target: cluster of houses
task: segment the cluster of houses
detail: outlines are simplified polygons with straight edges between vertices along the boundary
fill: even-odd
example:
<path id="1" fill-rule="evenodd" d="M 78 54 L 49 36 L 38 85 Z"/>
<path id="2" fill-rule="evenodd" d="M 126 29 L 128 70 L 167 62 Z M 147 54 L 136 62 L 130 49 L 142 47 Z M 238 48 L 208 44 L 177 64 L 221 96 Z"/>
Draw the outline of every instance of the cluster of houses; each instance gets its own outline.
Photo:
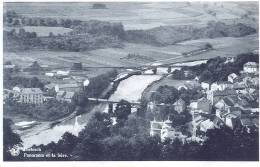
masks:
<path id="1" fill-rule="evenodd" d="M 192 136 L 186 136 L 172 127 L 172 124 L 170 120 L 162 121 L 156 121 L 154 120 L 150 122 L 150 136 L 159 135 L 163 141 L 167 138 L 173 139 L 178 138 L 186 141 L 192 138 L 198 141 L 204 141 L 206 132 L 210 129 L 219 128 L 222 126 L 226 126 L 233 130 L 238 129 L 244 129 L 249 133 L 254 130 L 258 130 L 259 122 L 259 81 L 258 64 L 254 62 L 248 62 L 243 66 L 243 70 L 238 74 L 233 73 L 229 75 L 227 81 L 221 82 L 217 82 L 210 84 L 204 82 L 200 83 L 196 81 L 194 85 L 193 81 L 182 87 L 188 89 L 194 87 L 200 86 L 205 96 L 197 100 L 193 101 L 192 100 L 188 106 L 182 99 L 177 100 L 173 105 L 175 110 L 179 113 L 185 112 L 185 108 L 192 116 L 192 122 L 189 123 L 193 127 L 191 132 Z M 151 105 L 147 106 L 151 109 Z"/>
<path id="2" fill-rule="evenodd" d="M 77 92 L 82 88 L 83 88 L 89 85 L 89 81 L 87 77 L 79 76 L 73 76 L 70 72 L 72 71 L 55 70 L 57 71 L 45 72 L 45 76 L 50 77 L 52 82 L 51 82 L 45 85 L 42 91 L 40 88 L 25 88 L 21 85 L 17 85 L 11 90 L 4 89 L 4 99 L 7 99 L 9 97 L 10 93 L 12 93 L 19 103 L 34 104 L 39 105 L 50 99 L 55 99 L 59 101 L 62 101 L 71 102 L 76 92 Z M 26 69 L 31 68 L 38 69 L 43 67 L 36 62 L 34 62 L 31 66 Z M 82 65 L 78 63 L 74 63 L 73 68 L 73 70 L 82 69 Z M 15 65 L 5 65 L 5 69 L 15 68 Z"/>

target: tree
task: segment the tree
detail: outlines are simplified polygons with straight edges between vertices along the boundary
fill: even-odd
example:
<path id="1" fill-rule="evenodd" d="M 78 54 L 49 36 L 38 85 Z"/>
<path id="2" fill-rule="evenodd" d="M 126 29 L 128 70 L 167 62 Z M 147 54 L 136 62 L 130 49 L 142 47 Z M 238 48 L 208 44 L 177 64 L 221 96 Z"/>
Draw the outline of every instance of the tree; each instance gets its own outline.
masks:
<path id="1" fill-rule="evenodd" d="M 62 135 L 62 139 L 58 141 L 57 146 L 58 144 L 58 151 L 61 152 L 69 154 L 71 154 L 71 153 L 75 147 L 78 141 L 77 137 L 74 135 L 68 132 L 67 132 Z"/>
<path id="2" fill-rule="evenodd" d="M 254 161 L 258 160 L 259 156 L 259 149 L 258 136 L 259 138 L 258 132 L 246 133 L 248 132 L 239 132 L 235 134 L 231 129 L 226 128 L 222 128 L 220 129 L 216 129 L 208 130 L 206 134 L 208 138 L 202 147 L 199 155 L 199 159 L 204 160 L 237 160 L 241 161 L 242 160 L 254 160 Z"/>
<path id="3" fill-rule="evenodd" d="M 10 149 L 11 149 L 16 146 L 21 146 L 22 140 L 21 140 L 19 135 L 13 132 L 11 128 L 11 120 L 7 119 L 4 119 L 3 122 L 3 140 L 4 156 L 4 160 L 7 161 L 13 160 L 14 158 L 10 153 Z"/>
<path id="4" fill-rule="evenodd" d="M 202 72 L 199 79 L 201 83 L 202 82 L 204 81 L 208 81 L 212 82 L 212 77 L 213 77 L 211 72 L 208 70 L 206 70 Z"/>
<path id="5" fill-rule="evenodd" d="M 53 32 L 49 32 L 49 37 L 53 37 L 54 36 Z"/>
<path id="6" fill-rule="evenodd" d="M 115 110 L 114 112 L 117 119 L 118 124 L 119 123 L 123 123 L 126 119 L 127 120 L 129 114 L 131 114 L 131 105 L 128 101 L 124 100 L 121 100 L 117 105 Z"/>
<path id="7" fill-rule="evenodd" d="M 212 49 L 213 47 L 210 43 L 206 43 L 205 45 L 205 49 Z"/>
<path id="8" fill-rule="evenodd" d="M 103 145 L 101 141 L 106 137 L 110 136 L 110 127 L 112 124 L 109 114 L 105 113 L 96 112 L 93 116 L 91 120 L 87 125 L 84 130 L 79 133 L 78 141 L 79 141 L 75 148 L 74 149 L 72 155 L 72 160 L 102 160 Z"/>
<path id="9" fill-rule="evenodd" d="M 12 62 L 11 61 L 8 61 L 4 62 L 4 65 L 12 65 Z"/>
<path id="10" fill-rule="evenodd" d="M 176 100 L 178 97 L 178 91 L 175 87 L 166 85 L 162 86 L 160 86 L 151 96 L 151 101 L 156 101 L 154 102 L 160 103 L 173 104 Z"/>

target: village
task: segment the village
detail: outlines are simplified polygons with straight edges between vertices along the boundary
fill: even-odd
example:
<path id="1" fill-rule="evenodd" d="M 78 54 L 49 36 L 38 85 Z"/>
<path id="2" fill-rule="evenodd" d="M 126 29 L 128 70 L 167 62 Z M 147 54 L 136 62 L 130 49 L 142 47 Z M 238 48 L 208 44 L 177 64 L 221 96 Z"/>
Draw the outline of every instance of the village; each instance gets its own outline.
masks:
<path id="1" fill-rule="evenodd" d="M 59 101 L 64 101 L 70 103 L 72 99 L 76 92 L 82 87 L 88 86 L 89 82 L 88 78 L 83 76 L 76 76 L 69 74 L 72 72 L 69 70 L 56 70 L 48 71 L 44 69 L 48 68 L 43 65 L 39 66 L 38 62 L 33 62 L 33 64 L 27 68 L 22 69 L 22 72 L 27 73 L 25 72 L 36 73 L 45 73 L 43 75 L 49 79 L 47 83 L 43 86 L 42 90 L 39 88 L 25 88 L 20 84 L 15 85 L 11 90 L 7 89 L 4 90 L 4 99 L 8 98 L 12 92 L 14 98 L 17 98 L 17 101 L 21 103 L 32 104 L 38 105 L 42 104 L 46 101 L 54 98 Z M 10 64 L 6 64 L 8 65 L 4 65 L 4 71 L 11 73 L 15 71 L 16 65 Z M 72 69 L 73 71 L 82 70 L 82 63 L 74 63 Z"/>
<path id="2" fill-rule="evenodd" d="M 183 142 L 194 142 L 203 143 L 206 139 L 206 132 L 211 129 L 226 127 L 234 131 L 246 131 L 248 134 L 254 131 L 258 131 L 259 125 L 259 106 L 258 108 L 259 100 L 258 94 L 259 86 L 259 68 L 257 63 L 253 62 L 247 62 L 243 65 L 243 69 L 239 75 L 233 73 L 229 74 L 227 81 L 216 82 L 211 84 L 204 82 L 199 83 L 197 77 L 186 86 L 179 87 L 178 89 L 189 89 L 188 86 L 199 88 L 204 92 L 204 96 L 197 100 L 193 100 L 187 105 L 184 100 L 180 98 L 173 104 L 174 110 L 180 113 L 187 112 L 192 115 L 192 120 L 184 125 L 173 127 L 172 122 L 169 118 L 166 120 L 154 120 L 150 122 L 150 135 L 152 136 L 159 135 L 162 141 L 168 139 L 172 140 L 178 139 Z M 159 105 L 151 102 L 148 105 L 147 109 L 153 112 L 157 112 Z M 182 133 L 181 126 L 190 126 L 190 131 L 191 135 L 185 135 Z M 252 104 L 253 100 L 256 104 Z"/>
<path id="3" fill-rule="evenodd" d="M 234 73 L 229 74 L 227 81 L 220 81 L 212 83 L 202 82 L 200 84 L 198 77 L 195 77 L 192 81 L 188 81 L 183 86 L 179 86 L 177 90 L 186 89 L 184 90 L 196 89 L 200 89 L 204 96 L 196 100 L 191 100 L 188 105 L 181 97 L 173 104 L 157 103 L 153 101 L 148 102 L 147 107 L 147 111 L 153 113 L 159 112 L 161 106 L 173 106 L 173 110 L 180 114 L 185 113 L 185 112 L 190 114 L 192 118 L 191 120 L 182 125 L 174 126 L 172 121 L 168 115 L 168 119 L 162 120 L 162 119 L 150 121 L 150 136 L 159 136 L 162 142 L 168 139 L 172 141 L 177 139 L 183 142 L 194 142 L 203 143 L 206 139 L 206 132 L 211 129 L 224 127 L 227 127 L 234 131 L 239 130 L 243 130 L 250 134 L 253 131 L 258 131 L 259 125 L 259 106 L 258 108 L 259 100 L 258 94 L 259 86 L 259 68 L 257 63 L 253 62 L 247 62 L 243 65 L 243 69 L 239 75 Z M 25 88 L 18 84 L 10 89 L 4 89 L 4 101 L 5 101 L 11 98 L 16 100 L 17 103 L 36 105 L 41 105 L 52 99 L 62 102 L 71 103 L 76 92 L 79 92 L 88 87 L 90 82 L 87 76 L 83 77 L 75 74 L 83 69 L 82 63 L 73 63 L 71 70 L 54 70 L 50 71 L 44 70 L 45 66 L 40 66 L 36 61 L 30 66 L 22 70 L 24 72 L 35 72 L 39 71 L 52 81 L 45 84 L 42 89 L 33 87 Z M 10 63 L 4 64 L 4 71 L 8 73 L 12 73 L 16 70 L 16 66 Z M 111 101 L 105 100 L 100 100 L 93 98 L 88 98 L 97 102 L 109 103 Z M 121 78 L 127 78 L 127 75 L 120 75 L 113 81 L 117 81 Z M 180 127 L 188 127 L 189 133 L 183 133 L 183 128 Z M 114 124 L 116 124 L 115 118 L 112 117 Z M 137 106 L 140 105 L 140 102 L 136 102 Z M 104 112 L 111 110 L 111 104 L 109 110 Z M 149 75 L 154 75 L 154 72 Z M 112 111 L 114 108 L 112 104 Z"/>

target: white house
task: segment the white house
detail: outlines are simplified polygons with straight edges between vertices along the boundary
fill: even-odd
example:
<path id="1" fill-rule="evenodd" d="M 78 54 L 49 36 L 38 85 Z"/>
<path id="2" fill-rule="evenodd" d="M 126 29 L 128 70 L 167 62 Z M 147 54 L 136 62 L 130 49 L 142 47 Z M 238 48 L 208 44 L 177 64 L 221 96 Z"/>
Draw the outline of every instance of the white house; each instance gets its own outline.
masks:
<path id="1" fill-rule="evenodd" d="M 244 72 L 249 73 L 254 73 L 258 72 L 258 64 L 255 62 L 248 62 L 244 64 L 243 67 Z"/>
<path id="2" fill-rule="evenodd" d="M 238 77 L 238 75 L 234 73 L 233 73 L 229 75 L 228 76 L 228 81 L 232 83 L 234 83 Z"/>
<path id="3" fill-rule="evenodd" d="M 54 75 L 54 73 L 48 72 L 46 72 L 45 75 L 51 77 L 55 76 Z"/>
<path id="4" fill-rule="evenodd" d="M 200 123 L 200 130 L 204 132 L 206 132 L 210 129 L 214 129 L 215 127 L 214 123 L 211 121 L 209 120 L 211 119 L 208 119 Z"/>
<path id="5" fill-rule="evenodd" d="M 210 88 L 210 84 L 205 82 L 201 82 L 201 87 L 205 90 L 209 90 Z"/>
<path id="6" fill-rule="evenodd" d="M 232 83 L 230 82 L 224 81 L 222 82 L 216 82 L 212 84 L 211 83 L 211 88 L 209 88 L 213 91 L 219 90 L 222 91 L 228 88 L 232 88 Z"/>
<path id="7" fill-rule="evenodd" d="M 64 76 L 68 76 L 70 71 L 62 71 L 60 70 L 56 72 L 58 74 L 56 75 Z"/>
<path id="8" fill-rule="evenodd" d="M 43 92 L 38 88 L 23 88 L 22 90 L 21 88 L 20 97 L 20 102 L 30 104 L 42 104 L 43 102 Z"/>
<path id="9" fill-rule="evenodd" d="M 177 138 L 184 142 L 184 138 L 188 137 L 186 136 L 185 136 L 180 132 L 176 131 L 173 127 L 172 129 L 172 121 L 170 121 L 169 119 L 163 122 L 161 122 L 155 121 L 156 120 L 150 122 L 151 127 L 150 130 L 150 136 L 154 136 L 156 135 L 160 136 L 162 142 L 163 141 L 167 138 L 172 139 L 173 139 Z"/>
<path id="10" fill-rule="evenodd" d="M 55 85 L 55 90 L 56 92 L 63 91 L 73 91 L 74 92 L 78 90 L 80 86 L 76 83 L 69 83 L 67 84 L 59 84 Z"/>

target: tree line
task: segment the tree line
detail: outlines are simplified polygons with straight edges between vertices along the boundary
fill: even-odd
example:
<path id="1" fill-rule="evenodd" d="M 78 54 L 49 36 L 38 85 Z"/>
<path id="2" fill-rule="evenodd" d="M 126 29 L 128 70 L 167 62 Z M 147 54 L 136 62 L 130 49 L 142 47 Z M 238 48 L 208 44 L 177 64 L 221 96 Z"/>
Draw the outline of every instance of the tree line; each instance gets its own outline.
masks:
<path id="1" fill-rule="evenodd" d="M 38 158 L 11 157 L 16 160 L 53 160 L 60 161 L 58 160 L 101 161 L 137 161 L 141 160 L 145 161 L 152 160 L 162 161 L 166 160 L 168 161 L 191 160 L 196 161 L 200 160 L 209 161 L 214 161 L 218 160 L 227 161 L 254 161 L 258 160 L 259 149 L 258 138 L 258 132 L 247 133 L 243 131 L 239 132 L 234 132 L 227 128 L 207 130 L 207 139 L 203 145 L 193 142 L 183 143 L 176 139 L 176 140 L 171 141 L 167 139 L 163 143 L 158 136 L 149 136 L 149 121 L 140 115 L 134 114 L 130 114 L 124 122 L 123 124 L 119 124 L 113 125 L 111 118 L 108 113 L 103 113 L 97 112 L 85 128 L 77 137 L 69 133 L 65 133 L 60 140 L 56 143 L 53 142 L 46 145 L 34 146 L 32 148 L 41 148 L 42 151 L 46 153 L 62 153 L 68 155 L 68 157 L 62 158 L 57 158 L 59 157 L 49 159 L 43 158 Z M 4 137 L 9 137 L 14 134 L 10 132 L 10 128 L 6 128 L 4 131 Z M 4 158 L 8 161 L 8 151 L 5 151 Z M 12 142 L 15 143 L 21 143 L 20 139 Z M 4 149 L 6 150 L 6 146 L 11 145 L 6 142 Z"/>
<path id="2" fill-rule="evenodd" d="M 248 53 L 244 54 L 240 54 L 233 58 L 234 59 L 233 63 L 232 61 L 226 61 L 229 60 L 225 57 L 218 57 L 209 59 L 207 62 L 202 64 L 190 67 L 184 67 L 183 69 L 189 70 L 193 72 L 196 76 L 200 76 L 199 77 L 200 82 L 205 82 L 212 83 L 218 81 L 226 81 L 229 74 L 234 73 L 238 75 L 239 75 L 241 70 L 243 70 L 243 65 L 248 62 L 254 62 L 259 63 L 259 58 L 258 54 Z"/>

